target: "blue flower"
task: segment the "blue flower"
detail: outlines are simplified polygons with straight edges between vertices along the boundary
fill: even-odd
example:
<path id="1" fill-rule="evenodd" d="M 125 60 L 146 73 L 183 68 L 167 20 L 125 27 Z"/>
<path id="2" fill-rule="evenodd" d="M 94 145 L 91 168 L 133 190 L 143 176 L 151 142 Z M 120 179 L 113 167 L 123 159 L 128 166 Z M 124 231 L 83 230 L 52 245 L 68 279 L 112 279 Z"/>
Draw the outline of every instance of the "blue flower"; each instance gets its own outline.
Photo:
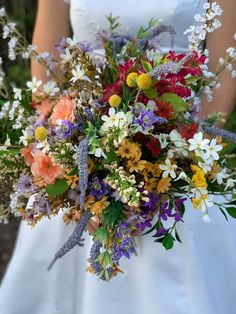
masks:
<path id="1" fill-rule="evenodd" d="M 107 184 L 99 180 L 98 177 L 94 177 L 92 181 L 89 185 L 90 189 L 90 193 L 89 195 L 93 197 L 96 197 L 97 200 L 100 200 L 104 195 L 108 194 Z"/>

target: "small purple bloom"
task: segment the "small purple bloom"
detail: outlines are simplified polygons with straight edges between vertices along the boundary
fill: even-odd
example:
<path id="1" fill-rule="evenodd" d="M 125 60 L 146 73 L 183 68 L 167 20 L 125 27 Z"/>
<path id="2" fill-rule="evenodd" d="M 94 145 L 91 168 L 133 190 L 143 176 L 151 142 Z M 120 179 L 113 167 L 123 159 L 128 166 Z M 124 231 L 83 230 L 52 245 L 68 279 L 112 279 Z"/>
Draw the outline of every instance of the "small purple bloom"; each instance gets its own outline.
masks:
<path id="1" fill-rule="evenodd" d="M 35 189 L 35 187 L 32 181 L 32 178 L 30 176 L 23 174 L 21 174 L 18 182 L 18 188 L 21 193 L 34 193 Z"/>
<path id="2" fill-rule="evenodd" d="M 66 38 L 64 37 L 63 36 L 55 46 L 54 46 L 56 51 L 58 52 L 62 52 L 66 47 L 67 46 L 66 42 Z"/>
<path id="3" fill-rule="evenodd" d="M 49 203 L 41 193 L 38 193 L 35 197 L 35 199 L 32 206 L 33 210 L 36 214 L 42 213 L 46 213 L 49 216 L 51 213 L 51 208 Z"/>
<path id="4" fill-rule="evenodd" d="M 147 131 L 150 129 L 152 129 L 155 123 L 166 123 L 167 120 L 163 118 L 156 116 L 154 112 L 150 110 L 146 111 L 142 109 L 141 108 L 140 113 L 138 118 L 134 120 L 134 124 L 135 124 L 139 125 L 142 129 L 142 131 Z"/>
<path id="5" fill-rule="evenodd" d="M 78 48 L 83 52 L 90 52 L 94 49 L 93 45 L 89 42 L 85 40 L 83 41 L 82 41 L 78 43 Z"/>
<path id="6" fill-rule="evenodd" d="M 97 200 L 100 200 L 104 195 L 108 194 L 107 184 L 102 181 L 99 180 L 98 177 L 94 177 L 89 185 L 90 190 L 90 194 L 89 195 L 93 197 L 96 197 Z"/>
<path id="7" fill-rule="evenodd" d="M 152 219 L 147 219 L 141 218 L 143 219 L 139 219 L 141 220 L 135 225 L 137 229 L 138 227 L 138 229 L 143 232 L 146 228 L 151 228 L 152 226 Z"/>
<path id="8" fill-rule="evenodd" d="M 117 248 L 117 250 L 120 255 L 120 256 L 124 256 L 128 258 L 129 259 L 130 259 L 130 255 L 135 252 L 134 246 L 131 238 L 129 237 L 125 238 L 124 238 L 120 245 Z"/>
<path id="9" fill-rule="evenodd" d="M 56 128 L 56 132 L 58 132 L 58 136 L 62 136 L 65 140 L 66 139 L 72 136 L 73 133 L 78 130 L 78 126 L 74 125 L 68 120 L 64 120 L 60 122 L 60 126 Z"/>
<path id="10" fill-rule="evenodd" d="M 172 214 L 170 209 L 167 207 L 169 207 L 169 203 L 167 202 L 163 204 L 162 204 L 160 208 L 160 210 L 158 214 L 159 218 L 165 220 L 163 221 L 167 221 L 168 217 L 171 217 L 171 213 Z"/>
<path id="11" fill-rule="evenodd" d="M 163 227 L 161 227 L 156 231 L 156 235 L 155 233 L 154 237 L 160 237 L 164 235 L 169 231 Z"/>
<path id="12" fill-rule="evenodd" d="M 149 198 L 149 201 L 147 202 L 143 202 L 144 207 L 148 209 L 153 212 L 154 211 L 156 210 L 156 205 L 158 201 L 158 196 L 155 194 L 153 194 L 149 192 L 147 195 L 147 198 Z"/>

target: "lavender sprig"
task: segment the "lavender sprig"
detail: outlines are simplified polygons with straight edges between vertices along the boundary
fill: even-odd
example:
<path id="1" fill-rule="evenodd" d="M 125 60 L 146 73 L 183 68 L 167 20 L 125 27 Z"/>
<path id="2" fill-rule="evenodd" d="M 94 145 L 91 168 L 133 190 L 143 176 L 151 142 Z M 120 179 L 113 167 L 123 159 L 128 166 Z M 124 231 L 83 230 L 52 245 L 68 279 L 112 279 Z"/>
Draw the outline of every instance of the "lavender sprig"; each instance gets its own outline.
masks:
<path id="1" fill-rule="evenodd" d="M 213 136 L 221 136 L 221 137 L 226 139 L 236 144 L 236 134 L 226 130 L 215 127 L 204 127 L 204 131 L 210 135 Z"/>
<path id="2" fill-rule="evenodd" d="M 102 277 L 101 274 L 104 270 L 100 263 L 97 260 L 100 253 L 101 246 L 102 246 L 101 242 L 96 240 L 93 244 L 90 251 L 90 262 L 93 269 L 96 275 L 100 277 L 100 279 L 104 280 L 105 281 L 107 280 L 105 274 L 103 273 Z M 112 267 L 108 267 L 107 270 L 109 280 L 112 276 L 112 271 L 113 273 Z"/>
<path id="3" fill-rule="evenodd" d="M 137 41 L 137 45 L 141 47 L 142 50 L 146 50 L 149 44 L 149 41 L 155 37 L 158 37 L 161 33 L 165 33 L 166 32 L 170 34 L 171 38 L 171 47 L 173 47 L 174 43 L 174 37 L 176 33 L 174 29 L 171 25 L 167 25 L 161 24 L 157 26 L 150 29 L 147 37 L 140 39 Z"/>
<path id="4" fill-rule="evenodd" d="M 59 249 L 50 265 L 49 264 L 48 270 L 50 270 L 56 261 L 58 259 L 62 257 L 70 251 L 77 245 L 79 246 L 83 246 L 83 241 L 81 237 L 82 237 L 83 233 L 88 222 L 92 216 L 92 213 L 88 211 L 87 211 L 77 224 L 72 234 L 60 249 Z"/>
<path id="5" fill-rule="evenodd" d="M 80 208 L 83 209 L 85 202 L 85 193 L 88 186 L 88 138 L 84 138 L 80 143 L 79 146 L 76 147 L 76 152 L 77 162 L 79 173 L 79 180 L 80 198 Z"/>
<path id="6" fill-rule="evenodd" d="M 188 54 L 177 63 L 178 62 L 168 62 L 160 65 L 151 71 L 149 74 L 153 79 L 157 79 L 160 75 L 169 74 L 177 74 L 182 68 L 185 63 L 191 58 L 192 54 L 190 53 L 188 53 Z"/>

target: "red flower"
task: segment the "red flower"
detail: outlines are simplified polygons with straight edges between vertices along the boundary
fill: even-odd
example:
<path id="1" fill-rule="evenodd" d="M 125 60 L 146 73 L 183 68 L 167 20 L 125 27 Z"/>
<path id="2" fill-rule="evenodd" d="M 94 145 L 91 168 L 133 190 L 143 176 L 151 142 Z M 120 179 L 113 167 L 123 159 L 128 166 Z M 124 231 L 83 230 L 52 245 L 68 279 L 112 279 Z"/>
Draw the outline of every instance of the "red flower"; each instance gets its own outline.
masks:
<path id="1" fill-rule="evenodd" d="M 122 81 L 118 81 L 118 82 L 112 84 L 108 86 L 104 89 L 104 92 L 102 101 L 103 103 L 108 102 L 108 101 L 110 97 L 111 96 L 115 94 L 118 95 L 121 93 L 121 87 L 123 83 Z"/>
<path id="2" fill-rule="evenodd" d="M 125 81 L 126 77 L 126 76 L 129 72 L 132 67 L 134 66 L 135 62 L 134 60 L 129 60 L 124 63 L 125 64 L 120 65 L 120 79 L 121 81 Z"/>
<path id="3" fill-rule="evenodd" d="M 147 145 L 146 143 L 146 147 L 148 147 L 151 151 L 154 157 L 157 157 L 159 154 L 161 150 L 161 146 L 159 140 L 155 138 L 151 138 L 150 142 Z"/>
<path id="4" fill-rule="evenodd" d="M 160 117 L 168 119 L 174 111 L 171 104 L 170 103 L 162 102 L 158 102 L 157 105 L 157 110 L 158 114 Z"/>
<path id="5" fill-rule="evenodd" d="M 198 132 L 198 130 L 199 126 L 195 123 L 191 123 L 190 125 L 184 124 L 183 127 L 182 131 L 180 133 L 184 139 L 185 138 L 186 140 L 190 140 L 188 139 L 193 138 L 194 134 Z"/>

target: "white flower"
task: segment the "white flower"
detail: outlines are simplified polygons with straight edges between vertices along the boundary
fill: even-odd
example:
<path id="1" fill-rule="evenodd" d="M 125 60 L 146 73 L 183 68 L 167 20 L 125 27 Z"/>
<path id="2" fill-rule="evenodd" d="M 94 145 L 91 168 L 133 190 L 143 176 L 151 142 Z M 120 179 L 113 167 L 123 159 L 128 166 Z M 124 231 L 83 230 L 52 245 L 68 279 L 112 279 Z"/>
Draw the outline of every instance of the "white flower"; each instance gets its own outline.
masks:
<path id="1" fill-rule="evenodd" d="M 208 214 L 204 214 L 202 217 L 202 220 L 206 223 L 211 223 L 212 221 Z"/>
<path id="2" fill-rule="evenodd" d="M 159 167 L 162 171 L 163 169 L 163 178 L 168 177 L 169 174 L 174 180 L 176 177 L 176 175 L 175 170 L 177 169 L 177 165 L 175 164 L 171 164 L 171 161 L 168 159 L 165 160 L 165 165 L 163 164 L 159 165 Z"/>
<path id="3" fill-rule="evenodd" d="M 182 134 L 179 134 L 177 130 L 176 131 L 175 129 L 171 131 L 169 135 L 170 140 L 175 146 L 179 148 L 183 148 L 186 144 L 186 142 L 181 135 Z"/>
<path id="4" fill-rule="evenodd" d="M 202 212 L 206 212 L 208 209 L 209 208 L 213 206 L 214 206 L 214 202 L 212 202 L 213 198 L 213 195 L 207 195 L 207 196 L 205 195 L 202 199 L 202 201 L 200 207 Z"/>
<path id="5" fill-rule="evenodd" d="M 19 144 L 20 143 L 21 143 L 25 146 L 28 146 L 29 142 L 30 141 L 34 138 L 33 137 L 31 130 L 28 128 L 24 129 L 26 130 L 22 130 L 23 135 L 20 138 Z"/>
<path id="6" fill-rule="evenodd" d="M 115 108 L 110 108 L 108 112 L 108 117 L 107 115 L 103 115 L 101 118 L 104 122 L 101 128 L 101 132 L 104 134 L 105 133 L 111 128 L 116 128 L 121 129 L 130 124 L 132 120 L 131 117 L 130 113 L 118 112 L 116 114 Z"/>
<path id="7" fill-rule="evenodd" d="M 61 91 L 60 90 L 57 85 L 56 82 L 52 81 L 51 81 L 47 82 L 47 83 L 43 85 L 43 91 L 47 94 L 51 96 L 54 96 L 57 92 Z"/>
<path id="8" fill-rule="evenodd" d="M 207 160 L 210 156 L 211 157 L 215 160 L 218 160 L 219 159 L 219 155 L 220 154 L 216 153 L 222 150 L 222 145 L 217 145 L 216 139 L 212 139 L 209 146 L 208 144 L 205 149 L 206 150 L 205 157 Z"/>
<path id="9" fill-rule="evenodd" d="M 32 93 L 36 93 L 38 89 L 42 84 L 42 81 L 41 80 L 37 80 L 35 76 L 34 78 L 33 76 L 32 81 L 27 82 L 27 84 L 26 84 L 30 91 L 31 89 Z"/>
<path id="10" fill-rule="evenodd" d="M 160 133 L 159 135 L 155 136 L 159 141 L 161 146 L 161 149 L 165 149 L 163 148 L 167 147 L 168 143 L 167 139 L 169 138 L 169 135 L 164 133 Z"/>
<path id="11" fill-rule="evenodd" d="M 15 28 L 16 24 L 14 23 L 10 23 L 8 24 L 3 26 L 3 31 L 2 38 L 5 39 L 9 37 L 9 36 Z"/>
<path id="12" fill-rule="evenodd" d="M 72 55 L 69 49 L 70 48 L 66 48 L 64 52 L 66 53 L 61 54 L 60 57 L 62 59 L 62 63 L 66 63 L 71 62 L 72 58 Z"/>
<path id="13" fill-rule="evenodd" d="M 189 182 L 190 181 L 188 177 L 184 171 L 181 171 L 181 172 L 177 178 L 175 179 L 174 180 L 174 181 L 183 180 L 187 182 Z"/>
<path id="14" fill-rule="evenodd" d="M 200 150 L 205 150 L 210 141 L 209 139 L 203 139 L 203 133 L 201 132 L 199 132 L 195 134 L 194 135 L 193 139 L 189 139 L 188 141 L 190 144 L 189 151 Z"/>
<path id="15" fill-rule="evenodd" d="M 72 40 L 72 38 L 67 38 L 66 41 L 67 45 L 68 44 L 70 48 L 72 48 L 78 45 L 78 41 L 75 36 Z"/>
<path id="16" fill-rule="evenodd" d="M 74 83 L 79 80 L 85 80 L 90 81 L 90 80 L 85 74 L 84 68 L 83 70 L 80 65 L 77 65 L 75 69 L 72 70 L 72 73 L 73 77 L 69 80 L 73 83 Z"/>
<path id="17" fill-rule="evenodd" d="M 229 178 L 227 181 L 225 189 L 225 191 L 234 187 L 236 183 L 236 179 Z"/>
<path id="18" fill-rule="evenodd" d="M 104 157 L 106 160 L 107 157 L 103 150 L 101 148 L 97 148 L 94 154 L 96 157 L 101 158 L 99 157 Z"/>
<path id="19" fill-rule="evenodd" d="M 200 199 L 198 198 L 202 198 L 203 195 L 207 195 L 208 193 L 207 189 L 205 188 L 192 188 L 191 190 L 190 197 Z"/>
<path id="20" fill-rule="evenodd" d="M 48 153 L 50 150 L 50 146 L 47 140 L 47 139 L 37 144 L 36 147 L 37 149 L 41 149 L 44 153 Z"/>
<path id="21" fill-rule="evenodd" d="M 214 180 L 212 182 L 218 181 L 216 182 L 220 185 L 222 185 L 224 179 L 228 178 L 230 176 L 226 173 L 227 169 L 225 168 L 223 169 L 222 170 L 222 171 L 216 173 L 215 176 Z"/>
<path id="22" fill-rule="evenodd" d="M 21 101 L 22 99 L 22 90 L 18 88 L 14 87 L 13 89 L 14 95 L 14 99 L 17 99 Z"/>

